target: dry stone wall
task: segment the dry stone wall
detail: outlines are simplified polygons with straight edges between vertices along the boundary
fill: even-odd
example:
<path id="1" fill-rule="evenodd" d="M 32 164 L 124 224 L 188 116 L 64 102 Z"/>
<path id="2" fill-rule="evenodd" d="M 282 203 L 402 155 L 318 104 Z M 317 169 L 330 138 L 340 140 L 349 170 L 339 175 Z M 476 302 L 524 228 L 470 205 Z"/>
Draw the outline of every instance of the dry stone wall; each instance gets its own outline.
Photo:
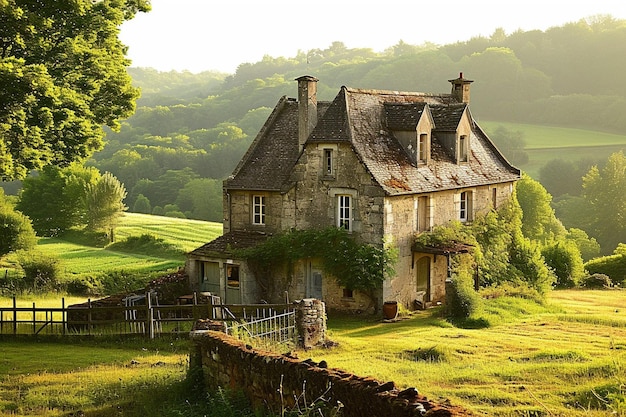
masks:
<path id="1" fill-rule="evenodd" d="M 328 368 L 324 362 L 316 363 L 310 360 L 301 360 L 292 355 L 281 355 L 256 349 L 223 333 L 212 331 L 196 331 L 191 333 L 194 349 L 190 363 L 201 365 L 203 370 L 205 384 L 210 391 L 221 387 L 244 392 L 254 406 L 268 408 L 272 410 L 291 409 L 297 400 L 303 398 L 303 390 L 309 403 L 313 400 L 322 396 L 332 404 L 342 403 L 341 415 L 345 417 L 379 416 L 390 417 L 435 416 L 471 416 L 471 413 L 458 407 L 434 402 L 419 394 L 415 387 L 399 391 L 393 382 L 383 383 L 372 378 L 360 377 L 340 370 Z"/>

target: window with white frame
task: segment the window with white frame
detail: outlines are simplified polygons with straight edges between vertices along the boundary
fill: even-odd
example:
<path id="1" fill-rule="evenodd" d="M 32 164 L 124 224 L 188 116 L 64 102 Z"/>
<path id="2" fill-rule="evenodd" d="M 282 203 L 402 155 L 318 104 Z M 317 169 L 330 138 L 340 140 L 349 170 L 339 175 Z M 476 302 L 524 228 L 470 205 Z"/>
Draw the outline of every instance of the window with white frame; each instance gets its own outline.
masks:
<path id="1" fill-rule="evenodd" d="M 460 193 L 459 208 L 459 218 L 461 222 L 466 222 L 472 220 L 472 191 L 465 191 Z"/>
<path id="2" fill-rule="evenodd" d="M 265 196 L 261 195 L 253 195 L 253 208 L 252 223 L 255 225 L 265 225 L 266 203 Z"/>
<path id="3" fill-rule="evenodd" d="M 351 232 L 352 228 L 352 224 L 351 217 L 352 212 L 351 205 L 351 195 L 337 195 L 337 226 L 345 229 Z"/>

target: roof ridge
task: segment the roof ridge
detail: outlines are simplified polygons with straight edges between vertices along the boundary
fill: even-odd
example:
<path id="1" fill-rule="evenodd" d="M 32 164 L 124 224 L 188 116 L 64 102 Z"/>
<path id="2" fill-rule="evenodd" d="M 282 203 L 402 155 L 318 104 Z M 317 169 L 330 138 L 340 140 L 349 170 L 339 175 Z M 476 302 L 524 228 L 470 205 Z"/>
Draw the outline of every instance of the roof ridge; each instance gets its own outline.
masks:
<path id="1" fill-rule="evenodd" d="M 384 95 L 398 95 L 415 96 L 438 97 L 452 97 L 452 95 L 448 93 L 428 93 L 420 92 L 400 91 L 380 89 L 365 89 L 342 86 L 346 91 L 350 93 L 361 94 Z"/>

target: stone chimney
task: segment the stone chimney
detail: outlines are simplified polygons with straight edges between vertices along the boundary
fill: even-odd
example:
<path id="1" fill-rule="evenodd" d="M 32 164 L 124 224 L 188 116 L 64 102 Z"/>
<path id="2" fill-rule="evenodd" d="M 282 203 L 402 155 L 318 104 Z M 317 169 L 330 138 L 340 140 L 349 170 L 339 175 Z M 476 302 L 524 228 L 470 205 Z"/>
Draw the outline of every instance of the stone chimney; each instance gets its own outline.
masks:
<path id="1" fill-rule="evenodd" d="M 463 73 L 461 72 L 458 79 L 447 80 L 452 84 L 452 88 L 451 95 L 455 97 L 458 101 L 464 103 L 469 104 L 470 100 L 470 85 L 474 80 L 463 79 Z"/>
<path id="2" fill-rule="evenodd" d="M 305 142 L 317 123 L 317 99 L 316 95 L 317 91 L 317 78 L 310 76 L 302 76 L 296 79 L 298 82 L 298 103 L 299 119 L 298 126 L 300 151 L 302 150 Z"/>

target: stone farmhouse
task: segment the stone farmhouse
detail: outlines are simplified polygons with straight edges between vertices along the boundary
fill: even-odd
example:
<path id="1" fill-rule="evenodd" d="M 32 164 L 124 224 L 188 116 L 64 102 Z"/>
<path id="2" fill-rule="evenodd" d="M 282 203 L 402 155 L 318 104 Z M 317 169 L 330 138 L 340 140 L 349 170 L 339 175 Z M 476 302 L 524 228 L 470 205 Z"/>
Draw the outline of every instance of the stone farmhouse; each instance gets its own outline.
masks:
<path id="1" fill-rule="evenodd" d="M 444 299 L 450 254 L 456 249 L 416 247 L 415 235 L 452 220 L 470 222 L 479 213 L 497 208 L 510 197 L 521 172 L 505 159 L 473 118 L 469 106 L 471 81 L 461 75 L 451 81 L 451 94 L 439 94 L 358 89 L 342 87 L 332 102 L 317 101 L 317 79 L 308 75 L 298 78 L 298 98 L 281 98 L 233 173 L 223 184 L 224 235 L 189 253 L 186 267 L 194 290 L 219 294 L 226 303 L 276 302 L 284 300 L 286 291 L 290 299 L 321 298 L 330 309 L 369 311 L 375 305 L 369 297 L 347 288 L 341 288 L 331 276 L 327 276 L 316 259 L 300 259 L 287 274 L 282 269 L 269 277 L 257 277 L 244 259 L 236 259 L 234 249 L 254 246 L 273 234 L 293 229 L 344 227 L 361 242 L 380 246 L 384 240 L 395 246 L 398 254 L 394 275 L 387 277 L 377 296 L 377 306 L 384 301 L 396 301 L 409 308 L 427 307 Z"/>

